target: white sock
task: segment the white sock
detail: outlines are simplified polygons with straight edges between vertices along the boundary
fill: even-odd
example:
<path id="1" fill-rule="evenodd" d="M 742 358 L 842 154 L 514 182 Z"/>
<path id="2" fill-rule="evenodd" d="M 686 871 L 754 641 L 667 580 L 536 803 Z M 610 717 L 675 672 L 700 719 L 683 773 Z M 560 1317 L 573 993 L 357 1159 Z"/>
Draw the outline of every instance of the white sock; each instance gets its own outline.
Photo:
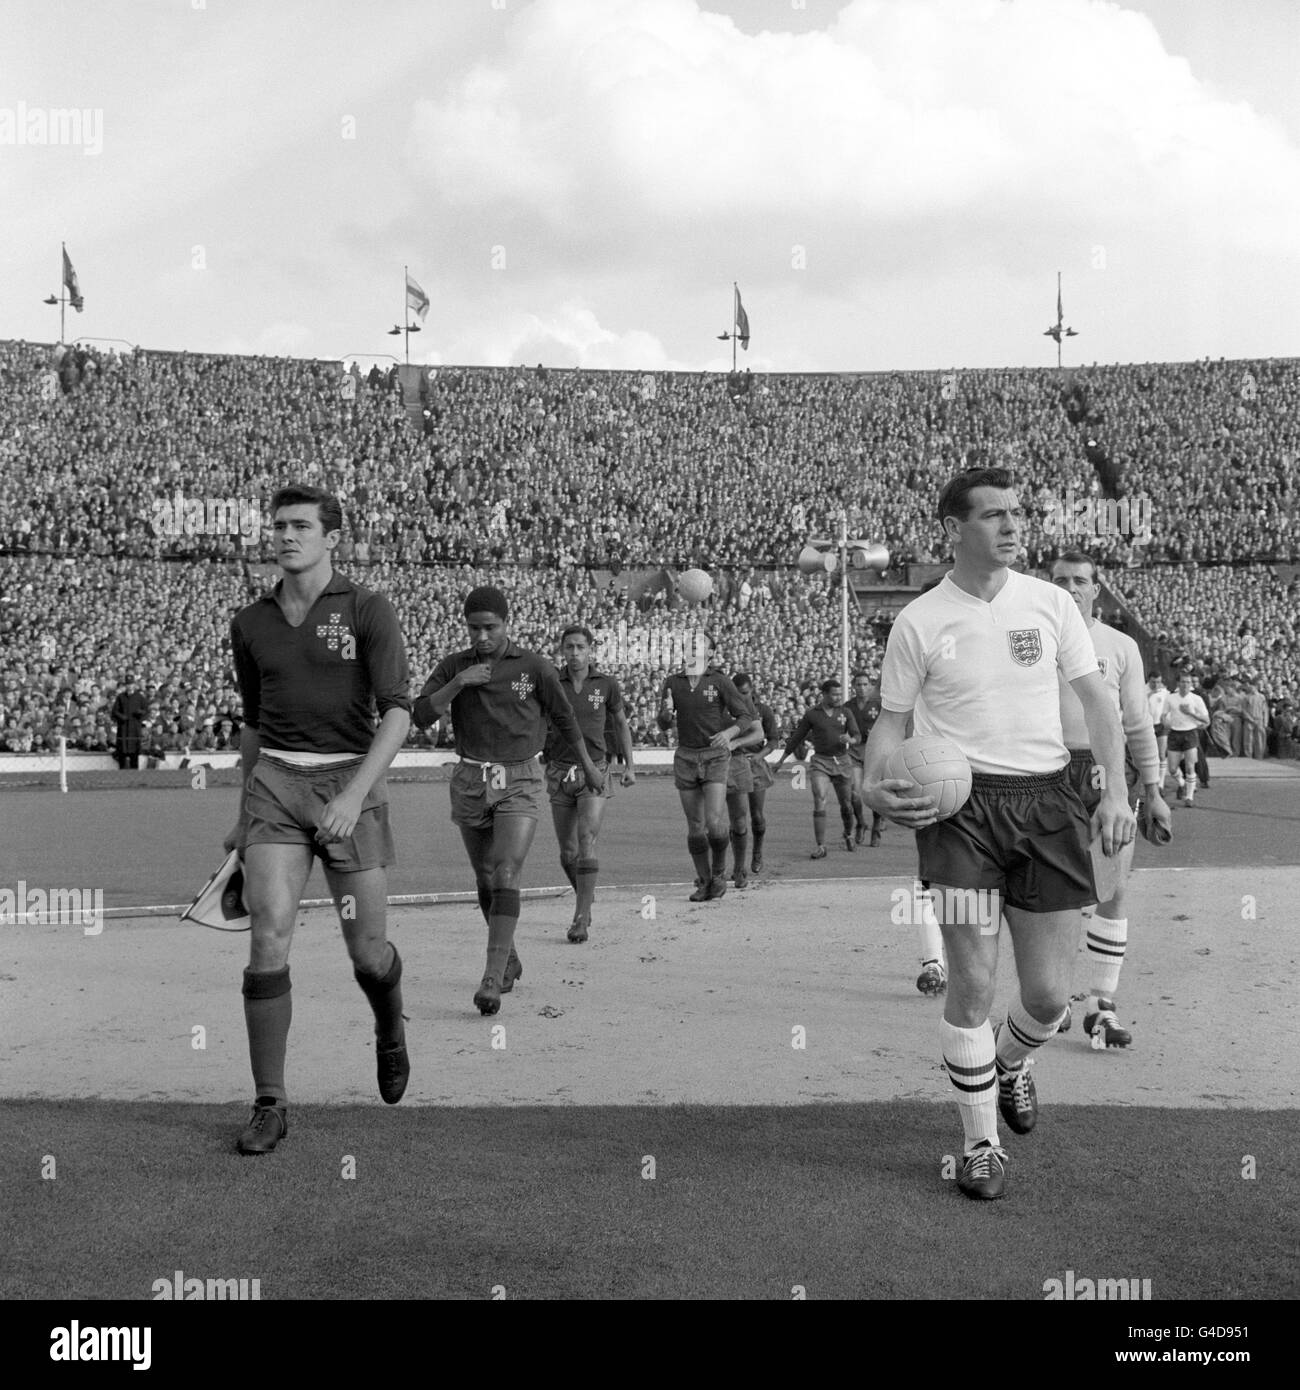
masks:
<path id="1" fill-rule="evenodd" d="M 998 1034 L 996 1056 L 999 1074 L 1017 1070 L 1029 1055 L 1056 1034 L 1058 1027 L 1064 1016 L 1064 1012 L 1051 1022 L 1044 1025 L 1027 1012 L 1020 999 L 1016 998 L 1009 1007 L 1006 1022 Z"/>
<path id="2" fill-rule="evenodd" d="M 995 1048 L 992 1026 L 987 1020 L 977 1028 L 964 1030 L 941 1019 L 940 1027 L 942 1054 L 950 1080 L 955 1088 L 965 1136 L 965 1153 L 969 1154 L 977 1144 L 986 1140 L 998 1147 L 997 1120 L 997 1091 L 994 1056 Z"/>
<path id="3" fill-rule="evenodd" d="M 933 899 L 929 891 L 922 888 L 919 880 L 915 880 L 913 888 L 914 919 L 918 924 L 918 938 L 922 966 L 935 961 L 942 969 L 945 965 L 942 932 L 934 910 Z"/>
<path id="4" fill-rule="evenodd" d="M 1128 930 L 1128 919 L 1111 919 L 1096 915 L 1087 925 L 1085 951 L 1089 963 L 1090 977 L 1089 989 L 1091 995 L 1112 998 L 1116 992 L 1125 955 Z"/>

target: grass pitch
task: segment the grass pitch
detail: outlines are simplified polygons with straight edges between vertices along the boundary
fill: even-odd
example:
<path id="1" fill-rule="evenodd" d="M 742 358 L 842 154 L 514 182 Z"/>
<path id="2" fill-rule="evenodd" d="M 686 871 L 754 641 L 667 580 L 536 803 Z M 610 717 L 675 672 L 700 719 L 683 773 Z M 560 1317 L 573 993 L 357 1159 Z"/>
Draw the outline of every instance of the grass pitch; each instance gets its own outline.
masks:
<path id="1" fill-rule="evenodd" d="M 1153 1299 L 1290 1299 L 1300 1293 L 1294 1253 L 1300 1240 L 1295 1201 L 1300 1116 L 1292 1112 L 1058 1106 L 1045 1110 L 1039 1133 L 1003 1138 L 1011 1157 L 1006 1200 L 970 1203 L 942 1175 L 940 1159 L 955 1143 L 952 1107 L 915 1101 L 804 1106 L 462 1107 L 294 1106 L 288 1136 L 272 1156 L 241 1159 L 232 1144 L 248 1113 L 244 1106 L 90 1101 L 5 1103 L 1 1203 L 9 1218 L 0 1281 L 4 1299 L 150 1299 L 157 1278 L 258 1278 L 262 1299 L 666 1299 L 917 1298 L 1041 1300 L 1049 1278 L 1151 1279 Z M 1250 1132 L 1255 1177 L 1243 1177 L 1242 1131 Z"/>

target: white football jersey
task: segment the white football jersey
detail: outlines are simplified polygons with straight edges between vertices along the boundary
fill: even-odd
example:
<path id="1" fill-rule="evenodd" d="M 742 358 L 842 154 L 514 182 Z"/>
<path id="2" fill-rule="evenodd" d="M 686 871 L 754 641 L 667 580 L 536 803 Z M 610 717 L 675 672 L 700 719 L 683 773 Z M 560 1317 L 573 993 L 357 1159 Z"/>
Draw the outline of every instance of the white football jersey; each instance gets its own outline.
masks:
<path id="1" fill-rule="evenodd" d="M 1143 673 L 1140 649 L 1131 637 L 1099 621 L 1095 621 L 1087 628 L 1095 651 L 1097 667 L 1121 722 L 1132 760 L 1141 772 L 1144 785 L 1160 780 L 1159 757 Z M 1072 687 L 1062 676 L 1059 680 L 1062 723 L 1065 742 L 1070 749 L 1086 749 L 1091 745 L 1082 703 Z"/>
<path id="2" fill-rule="evenodd" d="M 1027 775 L 1054 772 L 1070 761 L 1062 731 L 1057 671 L 1068 681 L 1097 669 L 1097 658 L 1084 621 L 1070 597 L 1051 583 L 1008 570 L 1004 586 L 990 603 L 960 589 L 949 577 L 902 609 L 891 631 L 882 668 L 881 696 L 884 709 L 914 713 L 915 733 L 948 737 L 965 751 L 973 771 L 998 775 Z"/>

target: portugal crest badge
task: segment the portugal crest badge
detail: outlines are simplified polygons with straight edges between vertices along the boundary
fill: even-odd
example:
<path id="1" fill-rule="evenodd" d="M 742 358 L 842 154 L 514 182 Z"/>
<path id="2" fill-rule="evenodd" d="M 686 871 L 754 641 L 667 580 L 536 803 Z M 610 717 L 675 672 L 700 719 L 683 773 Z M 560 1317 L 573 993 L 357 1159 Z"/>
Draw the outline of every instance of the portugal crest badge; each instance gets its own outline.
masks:
<path id="1" fill-rule="evenodd" d="M 1042 643 L 1039 629 L 1009 630 L 1008 637 L 1012 657 L 1017 664 L 1028 667 L 1037 663 L 1042 654 Z"/>

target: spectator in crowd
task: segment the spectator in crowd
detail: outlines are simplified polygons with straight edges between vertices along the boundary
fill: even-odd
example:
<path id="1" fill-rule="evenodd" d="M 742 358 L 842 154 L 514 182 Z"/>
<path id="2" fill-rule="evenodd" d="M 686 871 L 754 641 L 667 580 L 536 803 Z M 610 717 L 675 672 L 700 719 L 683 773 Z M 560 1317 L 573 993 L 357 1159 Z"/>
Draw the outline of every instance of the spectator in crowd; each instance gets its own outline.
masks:
<path id="1" fill-rule="evenodd" d="M 138 769 L 142 743 L 143 722 L 148 713 L 148 705 L 143 695 L 137 690 L 135 677 L 128 672 L 123 681 L 122 690 L 114 701 L 112 709 L 112 717 L 116 727 L 115 758 L 121 769 Z"/>

